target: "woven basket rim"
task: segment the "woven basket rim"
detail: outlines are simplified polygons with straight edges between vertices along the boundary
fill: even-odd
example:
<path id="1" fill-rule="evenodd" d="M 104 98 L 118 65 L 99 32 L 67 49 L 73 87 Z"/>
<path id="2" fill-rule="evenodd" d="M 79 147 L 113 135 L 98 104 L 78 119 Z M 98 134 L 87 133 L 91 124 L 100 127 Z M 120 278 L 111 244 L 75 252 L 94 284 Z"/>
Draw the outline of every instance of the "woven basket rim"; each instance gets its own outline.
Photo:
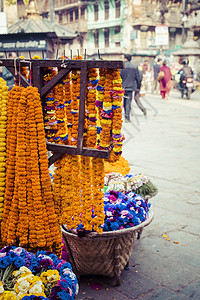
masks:
<path id="1" fill-rule="evenodd" d="M 113 238 L 122 235 L 130 233 L 136 232 L 140 229 L 150 224 L 154 218 L 153 213 L 150 209 L 148 216 L 148 218 L 143 222 L 136 226 L 131 227 L 126 229 L 122 229 L 114 231 L 103 232 L 100 234 L 96 232 L 91 232 L 87 233 L 87 235 L 81 238 L 78 237 L 77 234 L 74 233 L 70 231 L 66 225 L 62 225 L 62 231 L 63 233 L 73 237 L 74 238 L 83 240 L 92 239 L 90 238 L 96 239 Z"/>

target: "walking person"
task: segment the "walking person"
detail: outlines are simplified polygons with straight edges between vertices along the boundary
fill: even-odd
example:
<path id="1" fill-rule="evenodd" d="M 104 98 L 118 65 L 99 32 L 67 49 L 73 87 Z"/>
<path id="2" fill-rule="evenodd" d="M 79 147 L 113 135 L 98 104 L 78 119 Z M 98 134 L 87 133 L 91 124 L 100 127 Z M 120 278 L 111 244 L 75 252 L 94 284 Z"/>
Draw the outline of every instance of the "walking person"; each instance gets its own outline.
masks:
<path id="1" fill-rule="evenodd" d="M 171 81 L 172 77 L 171 71 L 169 67 L 167 65 L 167 61 L 165 60 L 163 61 L 163 65 L 160 69 L 164 74 L 164 75 L 160 81 L 160 92 L 162 99 L 166 99 L 165 98 L 168 100 L 169 93 L 171 89 L 172 83 Z"/>
<path id="2" fill-rule="evenodd" d="M 133 90 L 137 95 L 137 91 L 139 95 L 139 93 L 141 85 L 141 78 L 137 66 L 132 63 L 131 60 L 131 55 L 127 54 L 124 55 L 125 62 L 124 64 L 125 68 L 121 70 L 120 74 L 121 74 L 122 81 L 122 85 L 125 90 L 124 99 L 125 120 L 125 122 L 130 122 L 130 118 L 131 106 Z M 138 106 L 141 104 L 140 109 L 144 109 L 145 110 L 139 100 L 139 99 L 138 95 L 135 100 Z"/>
<path id="3" fill-rule="evenodd" d="M 153 72 L 154 76 L 153 85 L 152 93 L 156 92 L 157 94 L 159 90 L 159 84 L 158 80 L 157 76 L 158 78 L 158 73 L 160 72 L 160 68 L 162 64 L 162 59 L 160 58 L 158 58 L 157 61 L 156 60 L 153 66 Z"/>

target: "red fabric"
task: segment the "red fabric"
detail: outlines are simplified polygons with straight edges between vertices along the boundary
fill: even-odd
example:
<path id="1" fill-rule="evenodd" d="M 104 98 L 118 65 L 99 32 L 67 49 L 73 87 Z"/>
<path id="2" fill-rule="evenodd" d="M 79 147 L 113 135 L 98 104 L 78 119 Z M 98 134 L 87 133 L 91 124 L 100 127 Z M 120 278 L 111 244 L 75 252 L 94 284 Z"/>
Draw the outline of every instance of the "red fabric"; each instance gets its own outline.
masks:
<path id="1" fill-rule="evenodd" d="M 161 67 L 160 70 L 161 71 L 163 71 L 165 75 L 164 76 L 160 82 L 160 83 L 162 82 L 161 88 L 162 86 L 164 89 L 165 90 L 167 83 L 171 80 L 172 76 L 170 69 L 170 68 L 165 65 Z"/>
<path id="2" fill-rule="evenodd" d="M 164 76 L 160 82 L 160 92 L 163 99 L 164 99 L 167 94 L 168 96 L 171 89 L 171 81 L 172 75 L 170 69 L 170 68 L 165 65 L 161 67 L 160 70 L 164 72 L 165 75 Z"/>

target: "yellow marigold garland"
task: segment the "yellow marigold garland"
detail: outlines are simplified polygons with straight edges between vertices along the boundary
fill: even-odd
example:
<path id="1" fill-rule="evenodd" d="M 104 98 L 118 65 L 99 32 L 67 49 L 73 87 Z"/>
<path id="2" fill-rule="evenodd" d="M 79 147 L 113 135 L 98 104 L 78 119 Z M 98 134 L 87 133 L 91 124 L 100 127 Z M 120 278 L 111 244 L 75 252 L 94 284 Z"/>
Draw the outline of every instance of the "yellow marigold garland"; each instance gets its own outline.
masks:
<path id="1" fill-rule="evenodd" d="M 71 135 L 72 121 L 71 104 L 72 100 L 71 91 L 71 75 L 70 73 L 64 78 L 63 82 L 64 86 L 64 92 L 65 108 L 67 124 L 68 132 L 68 138 L 67 142 L 70 146 L 71 142 Z"/>
<path id="2" fill-rule="evenodd" d="M 117 161 L 122 153 L 122 146 L 124 137 L 121 133 L 121 129 L 123 121 L 122 120 L 122 98 L 124 94 L 124 91 L 122 87 L 122 80 L 120 74 L 120 70 L 118 69 L 114 69 L 112 73 L 113 79 L 113 87 L 111 91 L 111 93 L 113 101 L 113 109 L 112 130 L 112 135 L 113 151 L 116 156 Z"/>
<path id="3" fill-rule="evenodd" d="M 1 78 L 0 79 L 0 222 L 2 218 L 2 217 L 4 198 L 5 186 L 6 174 L 5 170 L 6 162 L 6 133 L 7 113 L 7 104 L 9 91 L 8 93 L 8 87 L 5 81 Z"/>
<path id="4" fill-rule="evenodd" d="M 45 126 L 46 137 L 48 141 L 53 143 L 54 142 L 54 138 L 56 134 L 58 131 L 56 116 L 55 106 L 54 99 L 54 93 L 53 89 L 46 95 L 45 100 L 45 112 L 44 116 Z M 43 71 L 45 71 L 44 80 L 44 84 L 45 84 L 51 80 L 56 74 L 57 72 L 52 68 L 47 68 Z"/>

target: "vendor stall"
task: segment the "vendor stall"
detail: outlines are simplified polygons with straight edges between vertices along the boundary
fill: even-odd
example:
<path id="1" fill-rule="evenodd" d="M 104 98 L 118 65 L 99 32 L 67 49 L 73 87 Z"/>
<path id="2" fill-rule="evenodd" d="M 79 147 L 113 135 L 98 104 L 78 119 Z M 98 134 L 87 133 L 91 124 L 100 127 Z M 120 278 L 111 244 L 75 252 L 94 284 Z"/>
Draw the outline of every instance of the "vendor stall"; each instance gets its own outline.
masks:
<path id="1" fill-rule="evenodd" d="M 120 285 L 120 273 L 128 263 L 132 249 L 136 232 L 139 232 L 152 221 L 153 217 L 148 199 L 154 195 L 157 191 L 151 183 L 149 179 L 142 175 L 125 176 L 111 173 L 104 168 L 105 162 L 115 164 L 123 159 L 121 155 L 124 137 L 121 132 L 122 122 L 122 100 L 124 92 L 120 75 L 120 68 L 124 68 L 121 61 L 84 60 L 79 55 L 74 59 L 70 60 L 63 56 L 60 60 L 41 59 L 36 56 L 31 59 L 0 59 L 0 65 L 8 68 L 15 78 L 15 87 L 8 93 L 4 79 L 1 80 L 2 89 L 0 95 L 2 109 L 1 120 L 2 129 L 0 154 L 1 186 L 1 242 L 3 246 L 14 247 L 12 251 L 22 251 L 21 247 L 37 256 L 45 251 L 50 251 L 60 256 L 61 252 L 61 227 L 64 242 L 66 246 L 73 269 L 77 277 L 84 274 L 98 274 L 116 277 L 116 284 Z M 58 291 L 70 297 L 60 299 L 74 299 L 78 289 L 62 291 L 62 272 L 66 273 L 61 266 L 60 278 L 54 282 Z M 38 296 L 42 297 L 45 291 L 45 280 Z M 92 250 L 98 246 L 101 251 L 101 256 Z M 109 270 L 103 267 L 106 264 L 111 264 Z M 30 295 L 32 290 L 28 289 L 26 294 Z M 48 167 L 53 167 L 50 175 Z M 53 292 L 53 288 L 49 294 L 51 299 Z M 50 153 L 47 160 L 47 149 Z M 143 193 L 143 197 L 135 192 Z M 75 278 L 73 284 L 77 285 Z M 8 251 L 4 248 L 3 253 Z"/>

